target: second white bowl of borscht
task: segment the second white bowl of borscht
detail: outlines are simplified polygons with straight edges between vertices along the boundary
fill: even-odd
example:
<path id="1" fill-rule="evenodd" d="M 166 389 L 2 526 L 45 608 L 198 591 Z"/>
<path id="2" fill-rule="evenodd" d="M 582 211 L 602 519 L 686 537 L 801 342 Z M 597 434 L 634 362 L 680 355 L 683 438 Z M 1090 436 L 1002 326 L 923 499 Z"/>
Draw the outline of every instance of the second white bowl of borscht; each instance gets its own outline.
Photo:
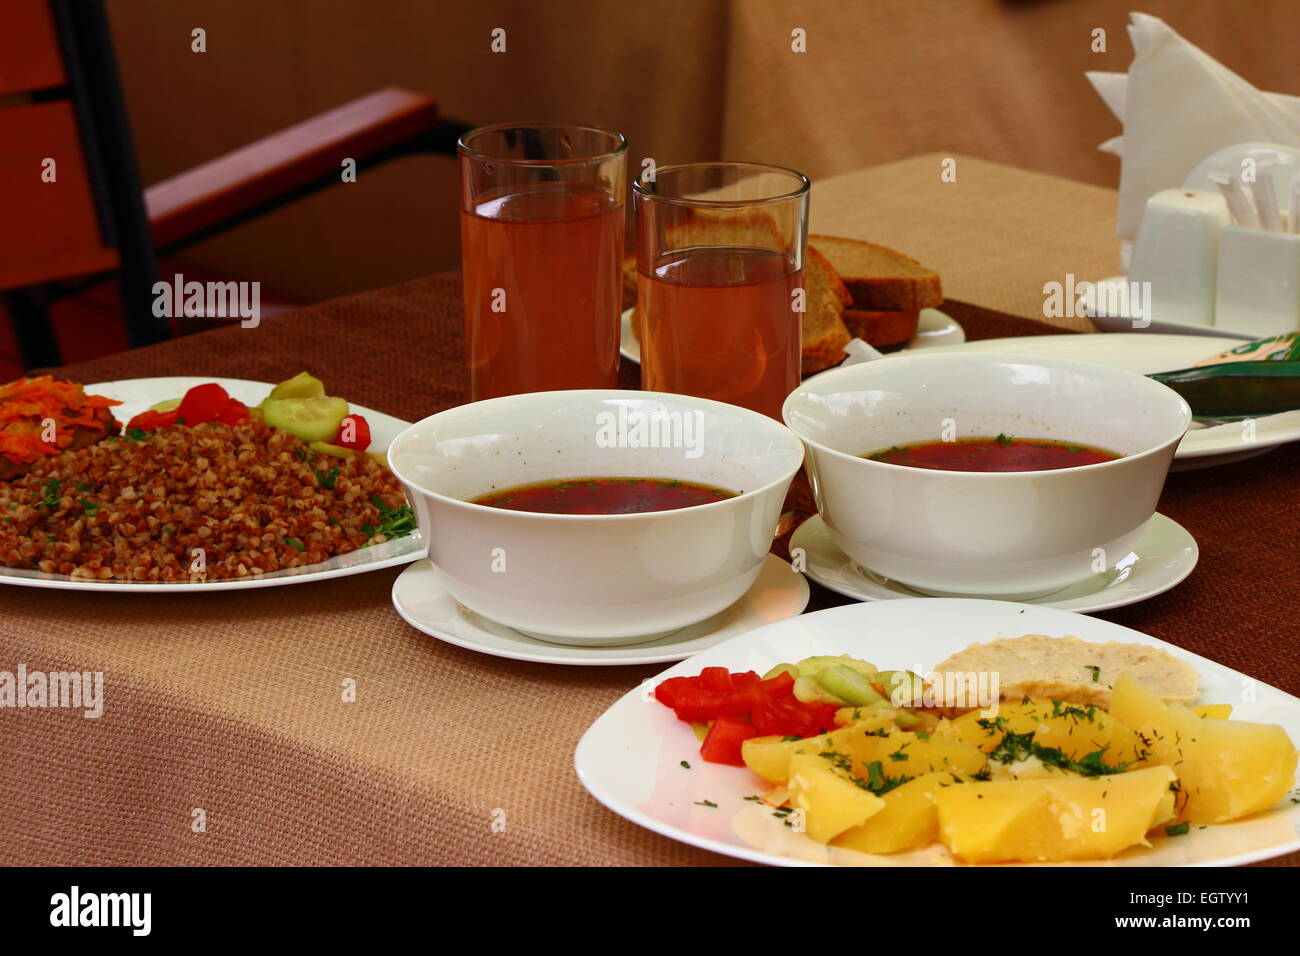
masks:
<path id="1" fill-rule="evenodd" d="M 804 382 L 783 404 L 783 418 L 807 446 L 806 467 L 819 511 L 836 544 L 861 567 L 925 593 L 1018 599 L 1045 595 L 1107 570 L 1131 552 L 1155 510 L 1175 450 L 1192 419 L 1187 403 L 1168 387 L 1136 373 L 1068 359 L 981 353 L 889 357 L 822 373 Z"/>

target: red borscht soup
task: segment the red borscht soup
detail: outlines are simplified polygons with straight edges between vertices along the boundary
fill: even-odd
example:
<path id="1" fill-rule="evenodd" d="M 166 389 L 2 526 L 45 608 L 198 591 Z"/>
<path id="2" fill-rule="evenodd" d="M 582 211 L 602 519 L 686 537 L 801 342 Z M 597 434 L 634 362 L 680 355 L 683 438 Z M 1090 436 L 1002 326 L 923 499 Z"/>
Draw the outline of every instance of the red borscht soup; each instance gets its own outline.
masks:
<path id="1" fill-rule="evenodd" d="M 1121 455 L 1101 448 L 1047 439 L 1021 439 L 1000 434 L 995 437 L 976 437 L 948 441 L 921 442 L 892 447 L 863 456 L 868 459 L 924 469 L 975 472 L 1014 472 L 1052 470 L 1094 464 L 1119 459 Z"/>
<path id="2" fill-rule="evenodd" d="M 736 496 L 735 492 L 702 484 L 670 479 L 624 477 L 600 477 L 561 480 L 524 485 L 494 492 L 472 499 L 472 503 L 511 510 L 540 513 L 582 515 L 605 514 L 629 514 L 673 510 L 719 501 Z"/>

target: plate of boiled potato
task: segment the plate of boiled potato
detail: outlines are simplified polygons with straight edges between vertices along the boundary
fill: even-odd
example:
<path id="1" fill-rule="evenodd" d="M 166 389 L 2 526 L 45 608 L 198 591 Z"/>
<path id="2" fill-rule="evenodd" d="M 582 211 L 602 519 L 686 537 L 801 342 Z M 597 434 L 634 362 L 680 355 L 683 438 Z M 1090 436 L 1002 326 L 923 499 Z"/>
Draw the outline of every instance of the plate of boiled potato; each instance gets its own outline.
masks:
<path id="1" fill-rule="evenodd" d="M 1296 779 L 1300 700 L 1261 681 L 1137 631 L 1091 617 L 1019 603 L 964 599 L 919 599 L 855 604 L 805 615 L 756 629 L 687 659 L 630 691 L 591 726 L 578 745 L 574 762 L 581 782 L 600 803 L 629 820 L 675 840 L 726 855 L 774 865 L 918 866 L 991 865 L 1179 866 L 1244 864 L 1300 850 L 1300 794 Z M 781 687 L 813 711 L 835 717 L 814 736 L 743 735 L 733 765 L 710 761 L 721 753 L 706 727 L 681 719 L 657 688 L 671 678 L 694 678 L 707 668 Z"/>

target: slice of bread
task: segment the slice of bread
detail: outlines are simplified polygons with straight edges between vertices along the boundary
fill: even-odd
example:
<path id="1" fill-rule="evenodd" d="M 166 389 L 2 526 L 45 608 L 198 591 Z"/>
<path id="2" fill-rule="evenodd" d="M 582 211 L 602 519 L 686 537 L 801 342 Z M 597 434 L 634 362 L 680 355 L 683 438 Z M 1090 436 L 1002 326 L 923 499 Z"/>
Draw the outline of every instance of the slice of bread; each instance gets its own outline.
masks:
<path id="1" fill-rule="evenodd" d="M 938 306 L 943 300 L 940 279 L 937 273 L 909 257 L 882 246 L 859 240 L 811 234 L 807 240 L 824 254 L 841 277 L 852 298 L 852 309 L 866 311 L 893 311 L 910 312 Z"/>
<path id="2" fill-rule="evenodd" d="M 846 308 L 842 314 L 843 321 L 853 337 L 860 339 L 877 348 L 898 345 L 908 342 L 915 336 L 919 320 L 919 311 L 871 311 Z"/>
<path id="3" fill-rule="evenodd" d="M 802 374 L 807 375 L 836 365 L 845 358 L 843 349 L 853 337 L 845 325 L 842 317 L 844 308 L 851 300 L 848 291 L 828 259 L 818 250 L 809 245 L 806 250 L 804 274 L 805 300 L 805 311 L 802 317 Z"/>

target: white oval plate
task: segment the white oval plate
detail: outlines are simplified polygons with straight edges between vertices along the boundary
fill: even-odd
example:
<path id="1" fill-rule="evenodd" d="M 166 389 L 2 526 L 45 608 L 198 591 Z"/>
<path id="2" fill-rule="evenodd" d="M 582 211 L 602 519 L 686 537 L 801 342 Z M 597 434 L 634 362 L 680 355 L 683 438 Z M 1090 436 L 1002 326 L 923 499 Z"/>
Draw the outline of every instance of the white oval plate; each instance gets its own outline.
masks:
<path id="1" fill-rule="evenodd" d="M 418 531 L 409 536 L 332 558 L 316 565 L 283 570 L 248 578 L 199 582 L 142 582 L 90 581 L 24 569 L 0 567 L 0 584 L 67 590 L 136 593 L 173 593 L 236 590 L 289 585 L 359 574 L 412 562 L 423 555 L 425 547 Z M 259 404 L 275 386 L 249 380 L 214 377 L 155 377 L 90 384 L 84 386 L 88 394 L 101 395 L 124 402 L 111 410 L 123 425 L 137 414 L 164 400 L 177 398 L 194 385 L 212 382 L 219 384 L 233 397 L 249 405 Z M 372 438 L 371 451 L 386 450 L 391 441 L 410 423 L 353 403 L 350 410 L 364 416 L 371 427 Z"/>
<path id="2" fill-rule="evenodd" d="M 1199 558 L 1199 548 L 1189 532 L 1172 519 L 1158 513 L 1152 518 L 1134 550 L 1105 572 L 1080 583 L 1026 603 L 1036 606 L 1085 613 L 1090 613 L 1130 605 L 1165 592 L 1182 582 L 1194 570 Z M 814 515 L 803 523 L 791 538 L 790 548 L 803 550 L 806 575 L 836 593 L 862 601 L 892 600 L 914 598 L 935 599 L 861 568 L 837 546 L 820 515 Z"/>
<path id="3" fill-rule="evenodd" d="M 809 602 L 810 590 L 805 578 L 781 559 L 769 553 L 755 583 L 737 603 L 709 619 L 650 642 L 612 647 L 585 647 L 554 644 L 531 638 L 464 608 L 444 589 L 429 560 L 420 561 L 402 572 L 392 586 L 392 601 L 400 616 L 418 630 L 441 641 L 489 655 L 525 661 L 583 666 L 606 666 L 662 663 L 680 660 L 748 630 L 800 614 Z"/>
<path id="4" fill-rule="evenodd" d="M 706 665 L 763 673 L 778 663 L 816 655 L 849 654 L 888 668 L 906 668 L 922 673 L 970 644 L 1030 633 L 1074 635 L 1087 642 L 1122 641 L 1160 647 L 1198 670 L 1203 703 L 1232 703 L 1234 718 L 1281 725 L 1294 741 L 1300 740 L 1300 699 L 1211 661 L 1142 633 L 1100 619 L 1018 603 L 960 599 L 924 599 L 855 604 L 804 615 L 743 634 L 680 663 L 622 697 L 590 727 L 577 746 L 574 764 L 581 783 L 597 800 L 624 818 L 677 841 L 730 856 L 775 865 L 954 865 L 942 846 L 887 857 L 824 847 L 782 825 L 765 806 L 744 799 L 762 792 L 763 782 L 747 769 L 703 762 L 693 730 L 647 692 L 667 677 L 695 675 Z M 1113 859 L 1074 865 L 1133 866 L 1240 865 L 1300 849 L 1300 808 L 1287 799 L 1270 811 L 1239 822 L 1192 829 L 1182 837 L 1155 836 L 1151 847 L 1133 847 Z"/>
<path id="5" fill-rule="evenodd" d="M 1093 362 L 1142 374 L 1187 368 L 1211 356 L 1238 346 L 1242 341 L 1234 338 L 1213 338 L 1197 335 L 1154 335 L 1129 332 L 1030 336 L 984 340 L 942 347 L 944 351 L 994 351 L 1044 357 L 1061 357 Z M 1233 461 L 1259 453 L 1286 442 L 1300 440 L 1300 410 L 1285 412 L 1256 419 L 1254 442 L 1243 442 L 1243 424 L 1231 423 L 1189 430 L 1180 443 L 1175 455 L 1176 463 L 1215 456 L 1216 460 L 1196 463 L 1205 466 Z"/>
<path id="6" fill-rule="evenodd" d="M 902 352 L 959 344 L 965 341 L 964 329 L 953 319 L 938 309 L 924 309 L 919 314 L 917 332 L 904 348 L 899 349 L 887 354 L 898 354 Z M 620 323 L 620 353 L 624 359 L 640 364 L 641 348 L 639 340 L 632 331 L 631 324 L 632 308 L 622 312 Z"/>

